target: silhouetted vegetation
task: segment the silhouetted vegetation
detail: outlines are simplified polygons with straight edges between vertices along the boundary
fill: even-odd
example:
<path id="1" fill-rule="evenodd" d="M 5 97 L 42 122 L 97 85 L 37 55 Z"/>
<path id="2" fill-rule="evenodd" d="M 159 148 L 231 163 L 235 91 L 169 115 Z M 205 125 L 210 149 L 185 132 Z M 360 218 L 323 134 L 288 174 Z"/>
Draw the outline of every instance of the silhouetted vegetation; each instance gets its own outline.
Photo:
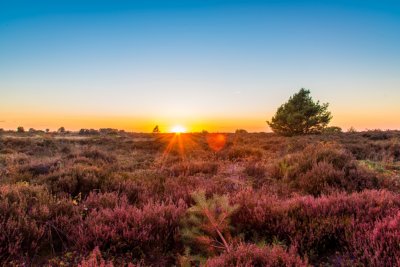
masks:
<path id="1" fill-rule="evenodd" d="M 153 129 L 153 131 L 151 132 L 156 133 L 160 133 L 159 127 L 157 124 Z"/>

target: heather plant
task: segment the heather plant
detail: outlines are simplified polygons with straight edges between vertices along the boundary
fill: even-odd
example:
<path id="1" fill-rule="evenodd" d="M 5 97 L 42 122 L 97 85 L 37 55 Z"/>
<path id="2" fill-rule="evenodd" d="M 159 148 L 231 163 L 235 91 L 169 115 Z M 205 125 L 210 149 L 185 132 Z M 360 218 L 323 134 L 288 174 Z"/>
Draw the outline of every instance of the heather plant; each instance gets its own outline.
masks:
<path id="1" fill-rule="evenodd" d="M 98 134 L 54 133 L 21 136 L 13 132 L 5 132 L 0 143 L 0 265 L 37 266 L 77 265 L 83 257 L 89 255 L 82 264 L 111 264 L 125 266 L 130 263 L 148 266 L 165 266 L 180 265 L 186 257 L 187 263 L 196 265 L 199 258 L 210 266 L 262 265 L 301 266 L 307 258 L 310 263 L 319 266 L 371 266 L 398 265 L 398 217 L 400 206 L 398 178 L 400 174 L 399 149 L 400 131 L 368 132 L 293 136 L 289 138 L 270 133 L 225 134 L 182 134 L 185 157 L 181 156 L 178 145 L 164 158 L 166 148 L 175 135 L 167 134 L 108 133 L 107 129 Z M 192 198 L 193 192 L 204 191 L 204 206 Z M 222 240 L 215 229 L 219 229 L 228 246 Z M 386 188 L 382 191 L 368 190 L 371 188 Z"/>
<path id="2" fill-rule="evenodd" d="M 235 223 L 235 233 L 243 233 L 245 241 L 262 242 L 272 243 L 275 239 L 287 245 L 295 245 L 300 253 L 306 255 L 313 261 L 322 255 L 333 255 L 337 252 L 341 252 L 346 245 L 351 246 L 352 242 L 348 237 L 354 232 L 354 225 L 373 224 L 377 221 L 398 211 L 400 207 L 400 199 L 397 194 L 386 191 L 365 191 L 361 193 L 346 194 L 344 193 L 316 198 L 308 196 L 302 197 L 295 197 L 285 200 L 272 196 L 259 194 L 251 190 L 247 190 L 233 197 L 232 202 L 237 204 L 241 207 L 234 214 L 232 218 Z"/>
<path id="3" fill-rule="evenodd" d="M 390 215 L 374 223 L 354 225 L 354 232 L 350 234 L 348 246 L 344 258 L 355 265 L 374 266 L 379 266 L 384 262 L 386 266 L 400 266 L 400 212 L 398 212 L 394 215 Z"/>
<path id="4" fill-rule="evenodd" d="M 304 193 L 316 196 L 333 192 L 339 190 L 344 190 L 349 192 L 358 191 L 365 189 L 377 189 L 381 187 L 382 183 L 376 175 L 359 165 L 350 153 L 332 144 L 319 144 L 306 147 L 303 151 L 289 155 L 285 157 L 275 165 L 270 174 L 277 179 L 281 179 L 295 190 L 300 190 Z"/>
<path id="5" fill-rule="evenodd" d="M 142 259 L 149 260 L 155 260 L 166 263 L 172 261 L 168 254 L 179 248 L 178 231 L 179 222 L 184 213 L 186 206 L 182 201 L 177 205 L 160 203 L 162 204 L 149 203 L 140 208 L 129 205 L 127 199 L 123 196 L 117 203 L 113 203 L 116 198 L 111 195 L 107 195 L 112 201 L 101 198 L 97 199 L 103 203 L 95 205 L 91 199 L 87 204 L 91 209 L 87 210 L 83 224 L 77 226 L 74 236 L 76 238 L 78 246 L 84 249 L 92 249 L 97 246 L 104 252 L 111 253 L 115 255 L 122 254 L 131 255 L 132 259 L 138 260 Z M 100 205 L 104 208 L 94 208 Z"/>
<path id="6" fill-rule="evenodd" d="M 59 172 L 55 172 L 47 176 L 40 178 L 40 182 L 48 185 L 51 192 L 56 193 L 67 193 L 73 196 L 75 196 L 80 193 L 85 196 L 89 194 L 93 190 L 98 190 L 102 189 L 107 182 L 109 177 L 107 169 L 102 169 L 97 167 L 91 166 L 77 165 L 69 169 L 61 170 Z"/>
<path id="7" fill-rule="evenodd" d="M 78 212 L 68 200 L 62 199 L 57 200 L 52 197 L 44 187 L 30 185 L 25 183 L 14 185 L 6 185 L 0 187 L 0 223 L 2 227 L 0 233 L 0 262 L 8 258 L 13 257 L 19 259 L 27 257 L 28 259 L 37 254 L 43 249 L 47 249 L 60 251 L 68 242 L 68 233 L 71 229 L 73 224 L 79 222 Z"/>
<path id="8" fill-rule="evenodd" d="M 180 162 L 173 165 L 165 171 L 170 175 L 173 176 L 182 176 L 180 175 L 191 176 L 200 173 L 214 175 L 217 173 L 219 167 L 218 163 L 208 162 Z"/>
<path id="9" fill-rule="evenodd" d="M 244 170 L 243 170 L 245 174 L 249 176 L 254 178 L 261 179 L 265 177 L 266 175 L 266 168 L 260 164 L 258 164 L 253 162 L 245 166 Z"/>
<path id="10" fill-rule="evenodd" d="M 253 244 L 241 244 L 230 251 L 216 257 L 208 259 L 205 266 L 210 267 L 237 266 L 268 266 L 272 267 L 289 266 L 304 266 L 304 267 L 308 266 L 307 261 L 301 259 L 294 249 L 287 251 L 282 247 L 278 245 L 269 246 L 265 246 L 259 247 Z"/>
<path id="11" fill-rule="evenodd" d="M 138 267 L 143 265 L 141 263 L 135 264 L 128 262 L 128 263 L 124 260 L 115 264 L 111 261 L 107 261 L 104 259 L 100 250 L 98 247 L 95 247 L 86 258 L 81 261 L 77 266 L 80 267 L 112 267 L 117 266 Z"/>
<path id="12" fill-rule="evenodd" d="M 78 263 L 78 267 L 114 267 L 113 263 L 111 262 L 107 262 L 104 260 L 98 247 L 95 247 L 88 257 L 87 259 L 83 259 L 79 265 Z"/>
<path id="13" fill-rule="evenodd" d="M 263 152 L 261 149 L 248 147 L 241 145 L 237 146 L 233 146 L 231 147 L 226 151 L 221 151 L 220 155 L 221 155 L 222 158 L 226 158 L 232 161 L 254 160 L 258 160 L 263 156 Z"/>
<path id="14" fill-rule="evenodd" d="M 232 226 L 230 219 L 233 213 L 238 207 L 230 204 L 227 196 L 221 196 L 215 195 L 211 198 L 207 198 L 204 191 L 200 191 L 192 194 L 194 205 L 187 210 L 185 220 L 183 221 L 182 236 L 189 249 L 189 253 L 204 256 L 208 256 L 217 255 L 222 252 L 229 252 L 231 251 L 233 239 L 231 235 Z"/>
<path id="15" fill-rule="evenodd" d="M 31 186 L 23 183 L 18 185 L 7 185 L 0 187 L 0 220 L 2 227 L 0 234 L 0 260 L 10 256 L 23 256 L 33 255 L 38 252 L 46 235 L 46 229 L 45 222 L 49 219 L 50 215 L 48 204 L 51 200 L 51 198 L 44 188 Z"/>
<path id="16" fill-rule="evenodd" d="M 107 164 L 114 163 L 116 160 L 114 156 L 110 153 L 107 153 L 107 154 L 99 150 L 95 150 L 91 149 L 92 150 L 87 150 L 82 152 L 81 155 L 87 158 L 95 161 L 99 161 L 103 163 L 103 162 Z"/>

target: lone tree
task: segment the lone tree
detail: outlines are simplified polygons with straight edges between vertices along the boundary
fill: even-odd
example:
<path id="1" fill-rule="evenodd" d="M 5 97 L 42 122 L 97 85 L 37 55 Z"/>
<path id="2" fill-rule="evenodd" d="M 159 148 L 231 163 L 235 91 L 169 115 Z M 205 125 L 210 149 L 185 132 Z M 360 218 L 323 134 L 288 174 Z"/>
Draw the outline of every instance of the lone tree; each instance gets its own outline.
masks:
<path id="1" fill-rule="evenodd" d="M 320 104 L 320 101 L 314 102 L 310 95 L 310 91 L 302 88 L 299 92 L 290 97 L 288 101 L 279 107 L 274 117 L 272 117 L 271 121 L 267 121 L 268 124 L 275 133 L 287 136 L 321 133 L 328 124 L 332 117 L 330 112 L 327 110 L 329 104 L 327 103 Z"/>
<path id="2" fill-rule="evenodd" d="M 155 133 L 160 133 L 159 127 L 160 126 L 156 125 L 153 130 L 152 132 Z"/>

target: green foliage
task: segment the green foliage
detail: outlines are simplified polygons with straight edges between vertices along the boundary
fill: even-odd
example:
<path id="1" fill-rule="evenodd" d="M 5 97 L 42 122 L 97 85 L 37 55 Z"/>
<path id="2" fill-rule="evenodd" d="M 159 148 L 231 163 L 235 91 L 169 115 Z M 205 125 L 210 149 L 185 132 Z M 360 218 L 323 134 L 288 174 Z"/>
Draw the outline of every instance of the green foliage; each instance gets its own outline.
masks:
<path id="1" fill-rule="evenodd" d="M 331 134 L 342 133 L 342 128 L 337 126 L 331 126 L 324 128 L 323 131 L 324 134 Z"/>
<path id="2" fill-rule="evenodd" d="M 192 197 L 196 204 L 187 210 L 186 217 L 183 224 L 182 235 L 191 253 L 203 256 L 212 256 L 217 255 L 222 252 L 230 252 L 232 240 L 231 233 L 232 227 L 230 224 L 230 218 L 238 207 L 237 206 L 230 205 L 227 195 L 222 196 L 216 195 L 209 199 L 206 198 L 204 191 L 192 193 Z"/>
<path id="3" fill-rule="evenodd" d="M 328 103 L 320 104 L 319 101 L 314 102 L 310 95 L 310 91 L 302 88 L 299 92 L 293 95 L 286 103 L 279 107 L 274 117 L 272 117 L 271 121 L 267 121 L 268 124 L 274 132 L 282 135 L 289 136 L 307 134 L 321 133 L 323 129 L 327 126 L 332 117 L 330 112 L 328 110 Z"/>

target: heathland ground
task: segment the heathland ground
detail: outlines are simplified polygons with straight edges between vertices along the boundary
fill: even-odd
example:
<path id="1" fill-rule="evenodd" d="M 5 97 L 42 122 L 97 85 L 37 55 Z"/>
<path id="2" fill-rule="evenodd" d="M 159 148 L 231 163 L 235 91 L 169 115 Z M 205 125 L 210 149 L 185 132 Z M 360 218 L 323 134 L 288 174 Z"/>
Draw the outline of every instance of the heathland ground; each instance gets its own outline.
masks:
<path id="1" fill-rule="evenodd" d="M 243 131 L 233 134 L 214 133 L 140 134 L 111 131 L 102 133 L 93 131 L 77 133 L 26 133 L 0 132 L 0 265 L 67 266 L 73 265 L 90 266 L 132 265 L 149 266 L 186 266 L 202 264 L 210 266 L 303 266 L 309 265 L 338 266 L 399 266 L 400 259 L 400 131 L 371 131 L 284 137 L 268 133 L 247 133 Z"/>

